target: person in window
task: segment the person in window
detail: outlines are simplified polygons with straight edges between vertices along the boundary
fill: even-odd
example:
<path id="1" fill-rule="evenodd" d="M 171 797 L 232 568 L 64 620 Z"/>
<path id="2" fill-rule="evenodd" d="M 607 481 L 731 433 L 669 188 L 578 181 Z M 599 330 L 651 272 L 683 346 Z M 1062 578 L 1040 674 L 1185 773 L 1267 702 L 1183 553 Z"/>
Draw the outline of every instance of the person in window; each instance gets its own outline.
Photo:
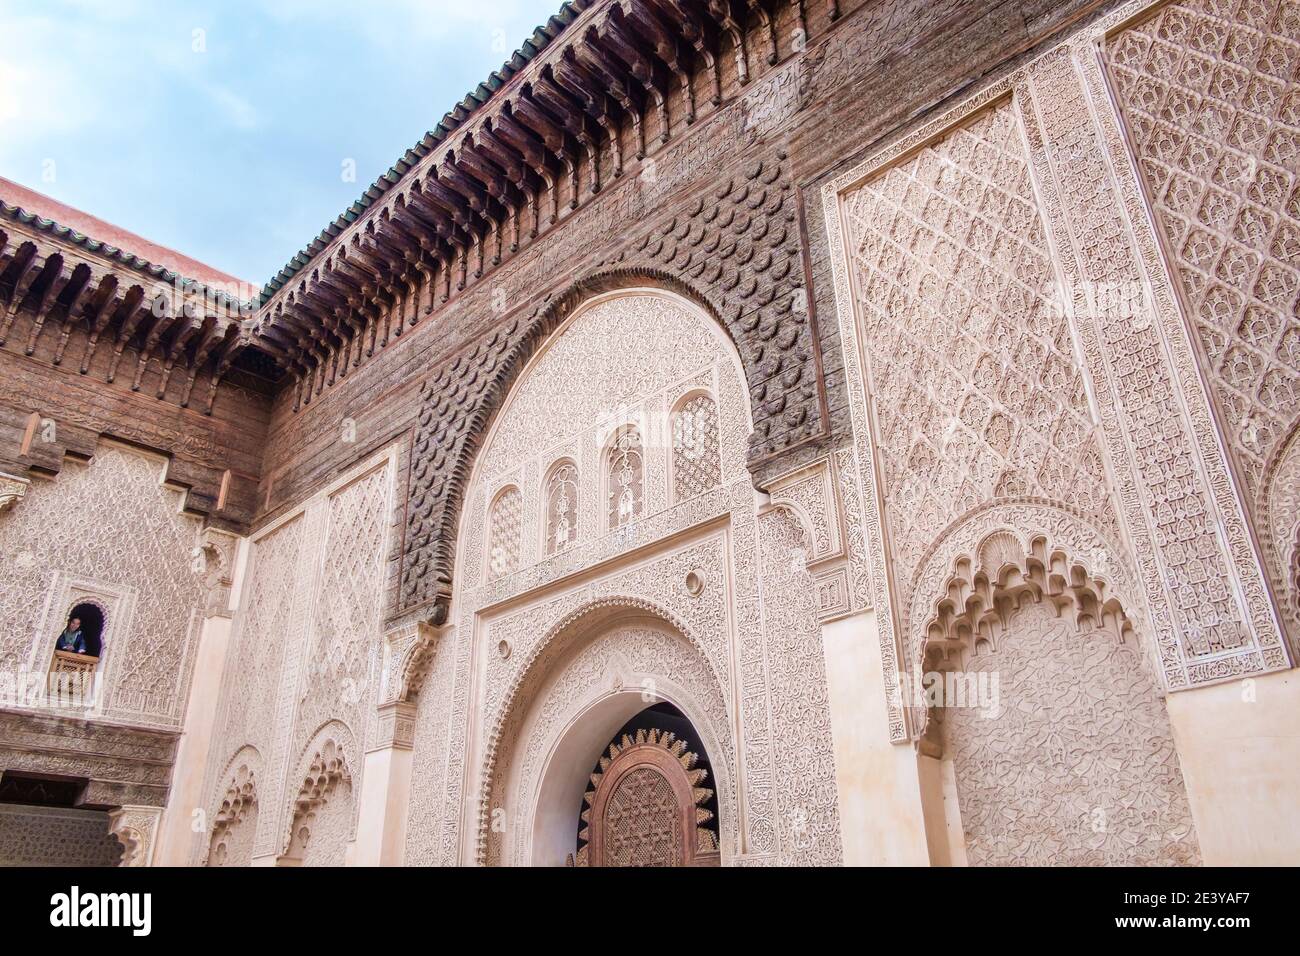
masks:
<path id="1" fill-rule="evenodd" d="M 60 635 L 56 644 L 56 650 L 74 652 L 83 655 L 86 651 L 85 640 L 81 628 L 81 623 L 79 618 L 74 617 L 69 620 L 66 630 Z"/>

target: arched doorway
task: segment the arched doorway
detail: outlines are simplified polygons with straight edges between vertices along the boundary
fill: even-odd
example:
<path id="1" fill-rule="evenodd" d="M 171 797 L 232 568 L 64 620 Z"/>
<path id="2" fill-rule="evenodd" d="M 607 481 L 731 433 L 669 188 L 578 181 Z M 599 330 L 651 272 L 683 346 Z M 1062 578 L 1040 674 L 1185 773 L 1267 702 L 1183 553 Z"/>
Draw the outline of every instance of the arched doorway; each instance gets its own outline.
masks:
<path id="1" fill-rule="evenodd" d="M 578 866 L 617 867 L 719 866 L 716 799 L 707 752 L 689 719 L 670 702 L 650 705 L 626 723 L 611 740 L 592 771 L 579 821 L 576 856 L 572 858 Z"/>
<path id="2" fill-rule="evenodd" d="M 494 733 L 502 748 L 488 759 L 485 813 L 481 833 L 486 845 L 482 861 L 490 865 L 560 866 L 584 862 L 579 854 L 591 834 L 579 838 L 599 772 L 618 775 L 652 746 L 679 762 L 678 773 L 662 775 L 677 782 L 676 807 L 692 806 L 691 816 L 711 833 L 693 835 L 677 844 L 703 854 L 715 849 L 723 866 L 735 855 L 737 799 L 734 771 L 735 743 L 731 735 L 724 693 L 698 646 L 680 628 L 646 609 L 619 605 L 578 611 L 571 622 L 561 624 L 506 706 L 509 715 Z M 615 807 L 627 805 L 625 792 Z M 634 752 L 612 764 L 630 747 Z M 649 730 L 658 731 L 652 745 Z"/>

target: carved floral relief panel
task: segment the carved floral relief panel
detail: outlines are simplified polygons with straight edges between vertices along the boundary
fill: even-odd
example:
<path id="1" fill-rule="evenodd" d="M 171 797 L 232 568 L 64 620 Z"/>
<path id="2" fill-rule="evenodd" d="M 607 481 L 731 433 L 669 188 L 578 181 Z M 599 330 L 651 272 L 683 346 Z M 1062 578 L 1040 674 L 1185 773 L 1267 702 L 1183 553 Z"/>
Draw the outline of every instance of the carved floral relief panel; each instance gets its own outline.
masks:
<path id="1" fill-rule="evenodd" d="M 953 760 L 967 857 L 971 865 L 1121 865 L 1199 865 L 1200 854 L 1168 718 L 1156 684 L 1132 642 L 1100 628 L 1083 630 L 1066 615 L 1058 616 L 1046 602 L 1032 602 L 1012 615 L 1007 627 L 992 641 L 985 641 L 963 662 L 966 674 L 998 675 L 997 693 L 976 705 L 948 708 L 943 718 L 946 746 Z"/>
<path id="2" fill-rule="evenodd" d="M 182 718 L 205 592 L 202 568 L 194 564 L 200 520 L 180 513 L 180 493 L 164 487 L 165 461 L 118 445 L 103 443 L 87 465 L 68 464 L 55 480 L 33 484 L 19 506 L 0 514 L 0 552 L 5 587 L 0 588 L 0 667 L 13 674 L 25 670 L 42 675 L 48 668 L 54 642 L 71 608 L 51 604 L 76 600 L 75 595 L 98 591 L 115 597 L 112 610 L 126 612 L 121 619 L 107 619 L 101 669 L 103 715 L 148 725 L 178 726 Z M 78 586 L 70 590 L 61 585 L 69 581 Z"/>

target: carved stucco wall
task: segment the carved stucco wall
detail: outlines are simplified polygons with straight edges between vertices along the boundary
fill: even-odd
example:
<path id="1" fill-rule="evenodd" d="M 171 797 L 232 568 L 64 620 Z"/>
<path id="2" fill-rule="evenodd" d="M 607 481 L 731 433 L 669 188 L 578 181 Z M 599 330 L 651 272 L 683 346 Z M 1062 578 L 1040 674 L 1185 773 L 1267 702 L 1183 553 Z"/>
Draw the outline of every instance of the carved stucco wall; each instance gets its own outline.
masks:
<path id="1" fill-rule="evenodd" d="M 182 719 L 205 593 L 202 567 L 195 564 L 200 520 L 180 513 L 181 494 L 162 485 L 166 462 L 115 444 L 102 443 L 88 465 L 68 464 L 54 481 L 34 483 L 20 503 L 0 516 L 0 667 L 9 673 L 43 674 L 48 670 L 54 643 L 73 604 L 94 599 L 108 610 L 101 657 L 101 716 L 149 726 L 178 727 Z"/>
<path id="2" fill-rule="evenodd" d="M 888 685 L 912 632 L 931 614 L 923 565 L 968 523 L 1008 523 L 1026 536 L 1050 531 L 1035 524 L 1043 515 L 1075 515 L 1113 569 L 1127 568 L 1136 586 L 1126 608 L 1169 690 L 1290 666 L 1241 501 L 1233 485 L 1174 286 L 1163 264 L 1136 170 L 1103 76 L 1102 53 L 1108 36 L 1150 6 L 1134 2 L 1024 65 L 989 82 L 935 118 L 904 132 L 823 188 L 843 344 L 857 464 L 864 486 L 865 530 Z M 891 737 L 898 742 L 919 731 L 891 699 Z"/>
<path id="3" fill-rule="evenodd" d="M 1269 563 L 1279 603 L 1291 606 L 1292 639 L 1300 642 L 1300 621 L 1295 618 L 1293 528 L 1269 528 L 1270 497 L 1277 493 L 1294 495 L 1296 476 L 1286 468 L 1283 451 L 1300 423 L 1300 120 L 1300 9 L 1285 0 L 1191 0 L 1168 5 L 1107 39 L 1105 53 L 1108 72 L 1136 151 L 1146 193 L 1152 202 L 1232 456 Z"/>
<path id="4" fill-rule="evenodd" d="M 116 867 L 122 855 L 122 844 L 109 832 L 109 814 L 103 811 L 12 805 L 0 805 L 0 866 Z"/>
<path id="5" fill-rule="evenodd" d="M 240 754 L 248 748 L 268 757 L 266 767 L 258 772 L 255 856 L 280 855 L 288 848 L 299 789 L 321 747 L 330 740 L 343 751 L 352 774 L 347 800 L 329 800 L 328 825 L 320 828 L 309 845 L 313 860 L 341 856 L 355 829 L 356 806 L 349 794 L 359 785 L 364 744 L 373 728 L 382 638 L 381 620 L 392 529 L 395 453 L 390 449 L 359 465 L 254 538 L 222 688 L 213 749 L 214 757 L 206 786 L 210 819 L 241 770 Z M 338 807 L 347 804 L 348 826 L 337 826 Z M 195 853 L 205 855 L 208 844 L 196 841 Z"/>
<path id="6" fill-rule="evenodd" d="M 844 209 L 871 392 L 894 579 L 906 594 L 926 548 L 955 519 L 991 498 L 1047 497 L 1096 514 L 1103 528 L 1116 528 L 1100 447 L 1044 228 L 1036 206 L 1023 135 L 1010 102 L 1006 100 L 880 173 L 846 196 Z"/>
<path id="7" fill-rule="evenodd" d="M 724 859 L 734 862 L 837 862 L 841 854 L 817 604 L 802 525 L 784 512 L 761 517 L 745 462 L 750 420 L 739 364 L 723 333 L 702 311 L 674 295 L 632 290 L 591 300 L 537 355 L 510 396 L 476 466 L 461 524 L 453 621 L 438 638 L 419 697 L 406 862 L 518 862 L 525 859 L 526 820 L 517 815 L 537 777 L 539 760 L 581 700 L 585 687 L 617 657 L 629 673 L 688 688 L 684 709 L 708 716 L 702 732 L 716 734 L 718 752 L 708 755 L 735 796 L 723 798 Z M 720 482 L 681 501 L 672 492 L 673 411 L 694 393 L 709 395 L 718 408 Z M 644 444 L 644 507 L 639 519 L 609 532 L 603 470 L 605 441 L 629 422 L 637 425 Z M 542 481 L 552 463 L 565 456 L 579 466 L 578 539 L 557 555 L 543 556 Z M 487 581 L 484 536 L 489 505 L 507 485 L 522 490 L 520 560 L 515 571 Z M 634 610 L 668 622 L 655 643 L 663 652 L 657 659 L 596 627 L 573 639 L 576 622 Z M 504 842 L 487 823 L 500 799 L 510 817 Z"/>
<path id="8" fill-rule="evenodd" d="M 223 867 L 237 867 L 250 865 L 253 859 L 257 825 L 257 807 L 253 806 L 250 811 L 232 821 L 230 825 L 214 836 L 208 856 L 207 865 Z"/>
<path id="9" fill-rule="evenodd" d="M 318 808 L 302 821 L 301 825 L 309 828 L 309 835 L 306 840 L 301 859 L 301 866 L 340 866 L 344 864 L 347 844 L 351 842 L 356 808 L 351 781 L 341 780 L 334 785 L 322 800 Z"/>
<path id="10" fill-rule="evenodd" d="M 951 751 L 968 862 L 973 865 L 1111 865 L 1198 864 L 1200 855 L 1167 714 L 1151 674 L 1136 646 L 1099 627 L 1082 629 L 1069 615 L 1058 615 L 1045 602 L 1032 602 L 1012 613 L 1006 628 L 963 658 L 966 674 L 999 675 L 997 706 L 948 708 L 943 719 L 947 750 Z"/>

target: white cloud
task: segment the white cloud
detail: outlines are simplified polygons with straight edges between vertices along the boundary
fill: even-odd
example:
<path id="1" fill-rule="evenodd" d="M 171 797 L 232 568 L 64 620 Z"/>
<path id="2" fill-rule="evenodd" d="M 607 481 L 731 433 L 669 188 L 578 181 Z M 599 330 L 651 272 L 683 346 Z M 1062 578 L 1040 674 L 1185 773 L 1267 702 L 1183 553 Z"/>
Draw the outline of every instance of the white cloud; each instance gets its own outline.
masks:
<path id="1" fill-rule="evenodd" d="M 203 90 L 217 108 L 228 124 L 240 129 L 255 129 L 260 123 L 258 112 L 248 100 L 224 85 L 206 83 L 202 85 Z"/>

